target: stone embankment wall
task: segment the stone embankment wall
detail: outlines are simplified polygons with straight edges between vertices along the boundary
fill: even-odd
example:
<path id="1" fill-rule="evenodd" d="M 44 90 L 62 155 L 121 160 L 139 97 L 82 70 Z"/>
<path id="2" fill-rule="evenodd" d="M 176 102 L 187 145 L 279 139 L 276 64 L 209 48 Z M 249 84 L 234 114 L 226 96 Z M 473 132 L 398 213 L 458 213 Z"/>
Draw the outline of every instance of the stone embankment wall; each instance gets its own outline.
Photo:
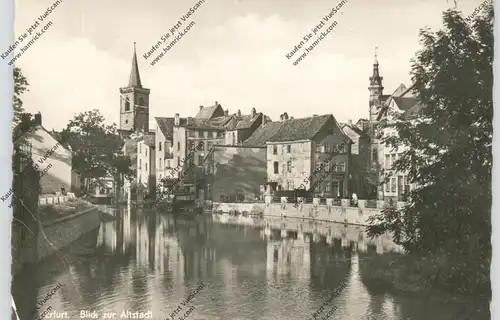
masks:
<path id="1" fill-rule="evenodd" d="M 39 230 L 37 245 L 37 259 L 38 261 L 48 256 L 58 250 L 70 244 L 85 234 L 100 226 L 100 214 L 97 207 L 94 207 L 70 216 L 61 218 L 43 226 L 42 230 Z"/>
<path id="2" fill-rule="evenodd" d="M 349 199 L 341 199 L 341 206 L 333 205 L 333 199 L 327 199 L 327 204 L 320 204 L 319 199 L 314 199 L 312 204 L 300 204 L 296 208 L 293 203 L 288 203 L 284 200 L 280 203 L 272 203 L 269 198 L 263 203 L 227 203 L 213 202 L 213 213 L 220 213 L 239 212 L 256 213 L 263 212 L 263 216 L 274 216 L 291 218 L 310 219 L 332 222 L 344 223 L 356 225 L 368 225 L 368 217 L 381 213 L 385 205 L 385 201 L 377 201 L 376 208 L 372 208 L 366 207 L 366 200 L 359 200 L 357 207 L 349 206 Z M 396 207 L 400 208 L 405 205 L 405 202 L 398 202 Z"/>

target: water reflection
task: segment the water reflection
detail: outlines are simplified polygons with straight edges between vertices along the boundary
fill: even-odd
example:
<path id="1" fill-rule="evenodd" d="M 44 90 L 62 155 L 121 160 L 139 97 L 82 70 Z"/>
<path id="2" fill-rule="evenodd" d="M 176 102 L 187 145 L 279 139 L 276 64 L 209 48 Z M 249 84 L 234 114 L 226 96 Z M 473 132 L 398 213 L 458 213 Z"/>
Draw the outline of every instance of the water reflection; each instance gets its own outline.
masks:
<path id="1" fill-rule="evenodd" d="M 386 236 L 371 241 L 360 227 L 295 220 L 269 219 L 263 220 L 244 217 L 232 218 L 225 216 L 201 216 L 189 220 L 153 212 L 124 209 L 119 212 L 120 220 L 103 223 L 99 229 L 87 235 L 64 250 L 64 260 L 59 256 L 54 256 L 23 272 L 14 280 L 13 293 L 24 319 L 34 319 L 28 315 L 38 300 L 42 300 L 58 281 L 64 286 L 45 304 L 58 312 L 67 311 L 71 319 L 78 319 L 80 310 L 120 313 L 124 310 L 144 312 L 152 310 L 154 319 L 164 319 L 202 282 L 205 286 L 190 303 L 196 309 L 189 319 L 307 319 L 323 306 L 325 310 L 337 307 L 330 319 L 441 319 L 454 312 L 455 306 L 438 305 L 428 301 L 373 292 L 362 283 L 359 274 L 359 264 L 364 262 L 358 256 L 358 252 L 373 251 L 378 253 L 400 249 Z M 327 306 L 323 304 L 336 288 L 346 286 Z"/>

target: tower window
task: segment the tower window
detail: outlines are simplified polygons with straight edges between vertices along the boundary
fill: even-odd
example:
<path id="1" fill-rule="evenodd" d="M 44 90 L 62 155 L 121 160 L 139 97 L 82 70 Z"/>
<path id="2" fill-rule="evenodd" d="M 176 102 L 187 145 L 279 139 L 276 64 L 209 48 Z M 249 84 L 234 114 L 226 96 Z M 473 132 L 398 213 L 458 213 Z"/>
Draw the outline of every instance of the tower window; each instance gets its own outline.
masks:
<path id="1" fill-rule="evenodd" d="M 141 106 L 145 107 L 144 99 L 141 97 L 139 99 L 139 106 Z"/>
<path id="2" fill-rule="evenodd" d="M 159 151 L 163 150 L 162 149 L 162 142 L 159 142 Z"/>
<path id="3" fill-rule="evenodd" d="M 128 120 L 125 120 L 125 124 L 128 124 Z"/>
<path id="4" fill-rule="evenodd" d="M 125 111 L 130 111 L 130 102 L 128 98 L 125 98 Z"/>

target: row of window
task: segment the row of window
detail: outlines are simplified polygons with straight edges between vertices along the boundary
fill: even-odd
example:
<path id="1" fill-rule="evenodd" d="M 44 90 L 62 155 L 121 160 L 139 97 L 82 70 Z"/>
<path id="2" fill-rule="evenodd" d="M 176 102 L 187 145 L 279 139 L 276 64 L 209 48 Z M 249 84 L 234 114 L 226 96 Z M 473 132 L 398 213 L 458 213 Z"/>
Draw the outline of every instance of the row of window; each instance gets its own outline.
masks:
<path id="1" fill-rule="evenodd" d="M 338 181 L 328 182 L 322 183 L 314 185 L 312 191 L 319 193 L 323 192 L 328 193 L 339 194 L 343 193 L 343 187 L 344 181 L 340 181 L 336 180 Z M 295 185 L 293 180 L 290 180 L 286 182 L 287 186 L 286 190 L 295 190 Z"/>
<path id="2" fill-rule="evenodd" d="M 398 176 L 397 178 L 395 177 L 391 177 L 385 184 L 385 192 L 389 192 L 393 193 L 398 192 L 403 193 L 405 192 L 405 188 L 408 184 L 407 176 Z M 399 187 L 400 190 L 398 190 L 398 185 Z"/>
<path id="3" fill-rule="evenodd" d="M 208 141 L 206 144 L 206 150 L 205 147 L 205 142 L 203 141 L 189 141 L 188 144 L 188 149 L 190 150 L 194 150 L 197 144 L 198 146 L 198 151 L 210 151 L 213 147 L 214 143 L 212 141 Z"/>
<path id="4" fill-rule="evenodd" d="M 340 144 L 331 144 L 319 145 L 321 144 L 316 145 L 316 153 L 345 153 L 346 151 L 346 147 L 344 143 Z"/>
<path id="5" fill-rule="evenodd" d="M 281 148 L 282 153 L 284 153 L 286 148 L 286 153 L 291 153 L 292 147 L 291 149 L 291 145 L 282 145 Z M 273 150 L 273 154 L 276 155 L 278 154 L 278 145 L 274 145 L 272 146 Z"/>
<path id="6" fill-rule="evenodd" d="M 337 172 L 345 172 L 346 170 L 346 163 L 344 162 L 341 162 L 337 163 L 331 164 L 330 163 L 331 167 L 330 171 Z M 293 168 L 292 161 L 286 161 L 288 162 L 282 164 L 282 168 L 281 173 L 287 172 L 291 173 Z M 279 168 L 279 162 L 275 160 L 273 164 L 274 168 L 274 174 L 278 174 L 280 173 Z M 318 171 L 321 166 L 321 163 L 317 163 L 316 168 Z"/>
<path id="7" fill-rule="evenodd" d="M 193 137 L 202 138 L 222 138 L 223 136 L 223 132 L 219 131 L 202 131 L 188 130 L 188 137 L 195 138 Z"/>
<path id="8" fill-rule="evenodd" d="M 318 144 L 316 147 L 316 152 L 319 153 L 345 153 L 346 149 L 345 144 L 328 144 L 322 145 Z M 292 145 L 281 145 L 281 153 L 292 153 Z M 300 150 L 297 150 L 297 144 L 293 149 L 294 152 L 304 152 L 304 144 L 301 144 Z M 273 145 L 272 148 L 274 156 L 278 154 L 278 145 Z"/>

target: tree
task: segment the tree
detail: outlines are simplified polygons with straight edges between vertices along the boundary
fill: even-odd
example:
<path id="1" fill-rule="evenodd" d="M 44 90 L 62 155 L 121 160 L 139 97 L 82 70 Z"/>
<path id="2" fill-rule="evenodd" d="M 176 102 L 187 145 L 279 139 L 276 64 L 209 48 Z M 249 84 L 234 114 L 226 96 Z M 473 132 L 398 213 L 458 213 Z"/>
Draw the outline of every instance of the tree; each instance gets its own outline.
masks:
<path id="1" fill-rule="evenodd" d="M 420 118 L 409 119 L 394 115 L 395 121 L 383 123 L 381 127 L 392 127 L 398 131 L 399 136 L 383 139 L 382 143 L 387 142 L 395 148 L 404 144 L 408 148 L 393 165 L 396 170 L 408 173 L 409 182 L 417 186 L 411 193 L 408 206 L 397 211 L 387 210 L 371 219 L 372 225 L 367 229 L 371 237 L 386 232 L 392 232 L 396 242 L 401 244 L 411 253 L 441 254 L 447 257 L 447 269 L 443 272 L 446 281 L 451 284 L 463 283 L 463 290 L 489 290 L 489 261 L 491 253 L 491 190 L 493 114 L 492 88 L 493 84 L 493 10 L 490 6 L 485 13 L 479 15 L 469 24 L 457 11 L 451 10 L 444 12 L 444 29 L 435 33 L 423 29 L 420 34 L 424 48 L 418 52 L 413 62 L 412 73 L 414 92 L 422 108 Z"/>
<path id="2" fill-rule="evenodd" d="M 88 190 L 88 184 L 92 178 L 98 179 L 107 176 L 113 176 L 118 183 L 120 175 L 132 176 L 131 163 L 130 159 L 122 154 L 122 150 L 124 142 L 119 135 L 115 124 L 111 125 L 104 125 L 104 118 L 97 109 L 78 114 L 69 122 L 67 126 L 61 133 L 61 139 L 66 143 L 70 145 L 73 151 L 72 165 L 74 170 L 80 174 L 81 183 L 85 186 L 84 190 Z"/>
<path id="3" fill-rule="evenodd" d="M 13 104 L 13 122 L 14 126 L 18 124 L 21 119 L 21 115 L 24 111 L 23 104 L 21 97 L 24 92 L 29 90 L 28 88 L 29 84 L 26 78 L 22 73 L 21 69 L 17 67 L 14 67 L 13 74 L 14 85 Z"/>

